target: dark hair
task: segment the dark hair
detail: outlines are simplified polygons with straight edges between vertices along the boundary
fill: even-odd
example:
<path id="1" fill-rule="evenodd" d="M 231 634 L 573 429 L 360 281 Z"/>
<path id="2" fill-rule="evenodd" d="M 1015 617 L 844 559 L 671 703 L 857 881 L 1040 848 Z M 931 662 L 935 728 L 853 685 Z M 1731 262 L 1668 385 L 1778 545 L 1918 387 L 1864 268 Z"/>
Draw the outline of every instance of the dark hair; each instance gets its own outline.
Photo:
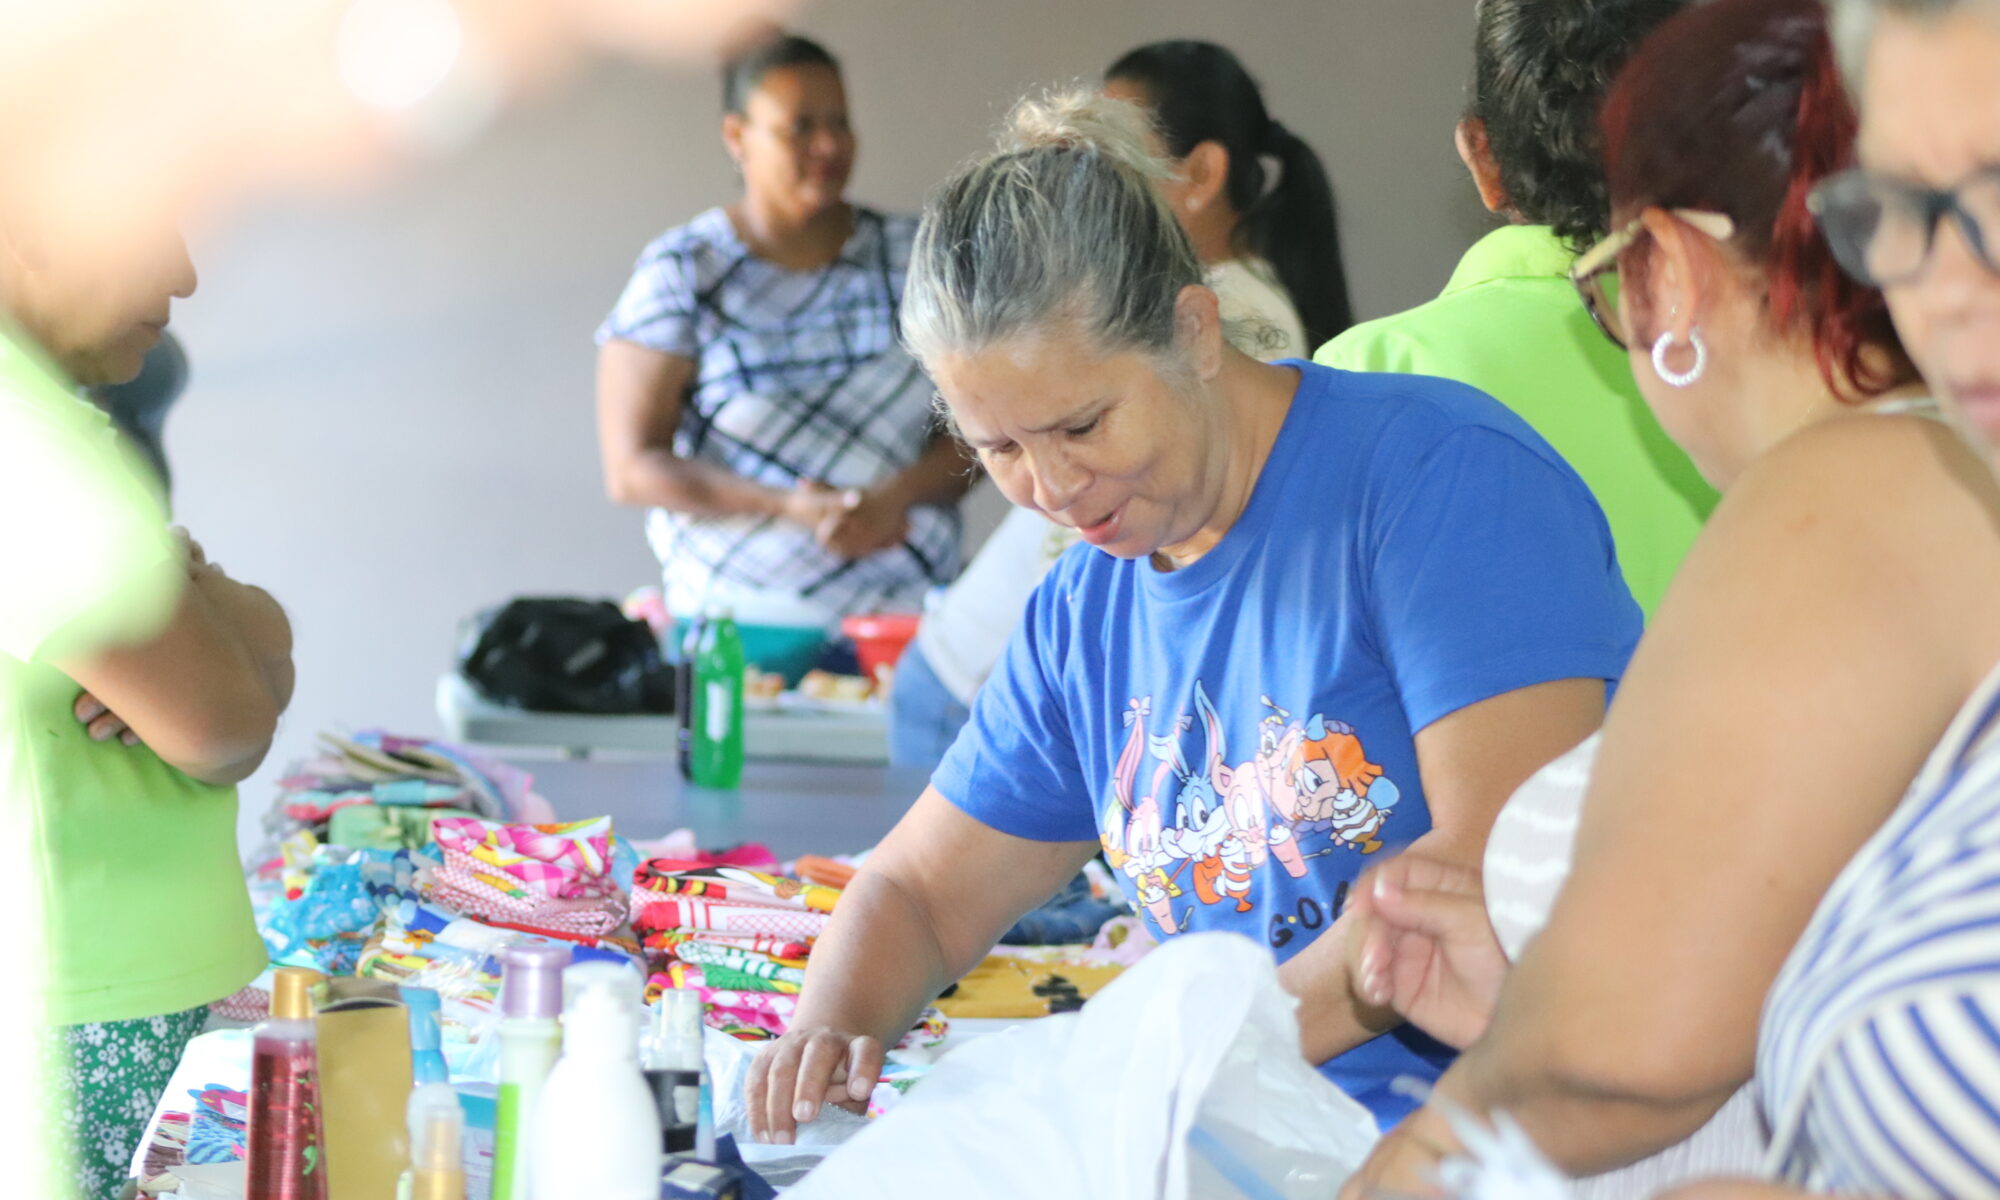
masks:
<path id="1" fill-rule="evenodd" d="M 726 63 L 722 75 L 723 110 L 727 113 L 742 115 L 749 96 L 770 71 L 797 66 L 823 66 L 840 73 L 838 61 L 820 44 L 804 37 L 788 34 L 781 34 L 761 43 Z"/>
<path id="2" fill-rule="evenodd" d="M 1547 225 L 1578 249 L 1604 235 L 1609 207 L 1604 187 L 1596 119 L 1604 91 L 1630 52 L 1663 20 L 1683 8 L 1683 0 L 1480 0 L 1476 12 L 1475 61 L 1468 116 L 1482 122 L 1510 207 L 1529 222 Z"/>
<path id="3" fill-rule="evenodd" d="M 1866 396 L 1900 385 L 1913 375 L 1879 291 L 1855 283 L 1841 271 L 1805 204 L 1812 185 L 1851 164 L 1858 120 L 1840 80 L 1821 0 L 1707 0 L 1665 23 L 1636 53 L 1607 96 L 1602 118 L 1607 178 L 1614 210 L 1622 215 L 1648 207 L 1697 209 L 1724 213 L 1736 227 L 1731 246 L 1766 274 L 1768 318 L 1775 329 L 1809 332 L 1823 377 L 1838 395 L 1850 384 Z M 1870 348 L 1890 351 L 1888 364 L 1867 362 Z M 1628 276 L 1628 295 L 1645 270 L 1640 262 Z"/>
<path id="4" fill-rule="evenodd" d="M 1298 309 L 1310 347 L 1320 345 L 1350 326 L 1352 317 L 1339 242 L 1335 200 L 1323 166 L 1311 147 L 1268 115 L 1259 88 L 1237 58 L 1225 48 L 1205 41 L 1177 40 L 1148 44 L 1125 54 L 1106 71 L 1105 79 L 1130 81 L 1144 90 L 1156 125 L 1173 157 L 1182 158 L 1203 142 L 1214 141 L 1227 150 L 1229 167 L 1224 190 L 1240 219 L 1238 234 L 1245 249 L 1269 261 Z M 1275 158 L 1279 165 L 1276 185 L 1269 188 L 1264 156 Z"/>

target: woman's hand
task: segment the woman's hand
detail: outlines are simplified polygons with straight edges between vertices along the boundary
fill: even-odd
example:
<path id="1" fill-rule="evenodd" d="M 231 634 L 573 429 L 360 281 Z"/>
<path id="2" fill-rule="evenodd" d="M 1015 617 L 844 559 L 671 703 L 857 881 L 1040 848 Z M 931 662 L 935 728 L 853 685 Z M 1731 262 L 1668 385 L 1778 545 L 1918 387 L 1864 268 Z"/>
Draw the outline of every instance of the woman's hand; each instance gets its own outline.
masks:
<path id="1" fill-rule="evenodd" d="M 1349 942 L 1351 976 L 1358 995 L 1369 1004 L 1385 1005 L 1438 1039 L 1462 1049 L 1484 1034 L 1510 965 L 1488 921 L 1479 874 L 1469 868 L 1408 852 L 1374 870 L 1356 891 L 1347 911 L 1360 923 Z"/>
<path id="2" fill-rule="evenodd" d="M 843 558 L 857 559 L 893 548 L 907 538 L 909 505 L 897 495 L 883 490 L 849 491 L 840 495 L 838 509 L 826 515 L 816 527 L 817 539 L 826 550 Z"/>
<path id="3" fill-rule="evenodd" d="M 877 1038 L 821 1027 L 792 1030 L 762 1048 L 750 1069 L 744 1089 L 751 1136 L 759 1142 L 791 1145 L 797 1125 L 815 1121 L 826 1103 L 862 1114 L 883 1068 L 885 1048 Z"/>
<path id="4" fill-rule="evenodd" d="M 1442 1115 L 1426 1105 L 1382 1136 L 1364 1164 L 1344 1183 L 1338 1200 L 1381 1200 L 1439 1196 L 1436 1169 L 1446 1157 L 1461 1150 Z"/>
<path id="5" fill-rule="evenodd" d="M 87 691 L 80 694 L 73 707 L 74 717 L 82 724 L 93 741 L 104 742 L 117 738 L 129 747 L 140 745 L 140 738 L 120 717 Z"/>

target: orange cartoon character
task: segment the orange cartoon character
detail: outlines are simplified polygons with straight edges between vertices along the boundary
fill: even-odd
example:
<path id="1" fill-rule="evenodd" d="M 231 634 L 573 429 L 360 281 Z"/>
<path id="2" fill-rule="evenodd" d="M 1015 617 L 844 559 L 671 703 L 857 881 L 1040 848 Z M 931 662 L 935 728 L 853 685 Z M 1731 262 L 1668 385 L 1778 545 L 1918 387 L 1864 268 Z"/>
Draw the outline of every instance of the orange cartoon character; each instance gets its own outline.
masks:
<path id="1" fill-rule="evenodd" d="M 1293 837 L 1325 831 L 1335 841 L 1371 855 L 1383 846 L 1378 835 L 1400 797 L 1400 788 L 1383 774 L 1382 766 L 1368 761 L 1362 744 L 1353 726 L 1317 714 L 1305 723 L 1287 789 L 1295 799 L 1292 827 Z"/>

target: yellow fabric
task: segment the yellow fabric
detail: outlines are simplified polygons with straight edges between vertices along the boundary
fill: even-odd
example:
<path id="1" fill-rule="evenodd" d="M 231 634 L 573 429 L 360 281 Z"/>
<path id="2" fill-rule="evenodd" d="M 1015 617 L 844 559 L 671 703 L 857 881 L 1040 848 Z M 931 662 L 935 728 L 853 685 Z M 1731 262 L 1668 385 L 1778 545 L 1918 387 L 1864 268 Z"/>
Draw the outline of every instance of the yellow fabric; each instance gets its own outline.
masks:
<path id="1" fill-rule="evenodd" d="M 1094 995 L 1122 973 L 1125 967 L 1035 962 L 1009 956 L 991 955 L 960 980 L 954 993 L 937 1001 L 934 1006 L 950 1018 L 975 1019 L 1023 1019 L 1050 1015 L 1050 998 L 1036 993 L 1036 987 L 1047 987 L 1056 977 L 1068 981 L 1085 1000 Z"/>
<path id="2" fill-rule="evenodd" d="M 82 399 L 13 331 L 0 326 L 0 558 L 7 582 L 0 589 L 0 804 L 32 857 L 36 911 L 13 916 L 44 942 L 25 973 L 52 1024 L 108 1022 L 179 1012 L 225 997 L 253 978 L 266 962 L 235 853 L 236 792 L 197 783 L 142 747 L 93 743 L 71 713 L 79 686 L 52 665 L 107 644 L 151 637 L 171 615 L 186 574 L 157 493 L 103 414 Z"/>

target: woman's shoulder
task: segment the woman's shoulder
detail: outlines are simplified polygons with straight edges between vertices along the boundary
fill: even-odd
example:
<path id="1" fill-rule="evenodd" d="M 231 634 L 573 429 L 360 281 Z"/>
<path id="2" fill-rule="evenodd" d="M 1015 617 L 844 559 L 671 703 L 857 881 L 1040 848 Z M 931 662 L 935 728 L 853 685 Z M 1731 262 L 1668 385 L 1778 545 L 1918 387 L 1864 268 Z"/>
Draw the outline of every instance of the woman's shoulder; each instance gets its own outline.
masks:
<path id="1" fill-rule="evenodd" d="M 1727 523 L 1762 524 L 1762 517 L 1848 523 L 1855 534 L 1899 537 L 1914 524 L 1944 532 L 1953 523 L 1984 530 L 1993 555 L 2000 560 L 2000 538 L 1990 537 L 2000 516 L 2000 486 L 1990 465 L 1954 427 L 1920 411 L 1878 412 L 1859 410 L 1817 422 L 1789 437 L 1751 463 L 1728 492 L 1717 514 Z"/>
<path id="2" fill-rule="evenodd" d="M 676 259 L 695 261 L 706 259 L 734 259 L 746 252 L 725 209 L 717 207 L 705 211 L 684 223 L 664 231 L 647 244 L 640 257 L 641 267 Z"/>
<path id="3" fill-rule="evenodd" d="M 1932 630 L 1950 639 L 1991 642 L 1964 624 L 1973 612 L 1990 608 L 1992 595 L 2000 594 L 2000 489 L 1987 462 L 1953 427 L 1920 415 L 1856 413 L 1817 422 L 1762 455 L 1728 488 L 1682 569 L 1682 576 L 1714 582 L 1742 575 L 1768 582 L 1779 569 L 1791 595 L 1844 594 L 1855 603 L 1814 611 L 1815 618 L 1840 610 L 1863 614 L 1894 608 L 1899 628 Z"/>
<path id="4" fill-rule="evenodd" d="M 1465 449 L 1480 443 L 1491 448 L 1486 458 L 1527 456 L 1566 473 L 1569 466 L 1524 419 L 1486 392 L 1458 380 L 1419 374 L 1351 371 L 1319 364 L 1299 363 L 1303 376 L 1298 399 L 1307 402 L 1323 437 L 1367 445 L 1370 458 L 1389 465 L 1414 465 L 1445 449 Z"/>
<path id="5" fill-rule="evenodd" d="M 912 253 L 920 221 L 916 214 L 886 212 L 867 205 L 854 204 L 855 234 L 850 246 L 850 255 L 857 249 L 865 249 L 868 243 L 877 243 L 886 246 L 892 267 L 898 271 L 906 269 Z"/>

